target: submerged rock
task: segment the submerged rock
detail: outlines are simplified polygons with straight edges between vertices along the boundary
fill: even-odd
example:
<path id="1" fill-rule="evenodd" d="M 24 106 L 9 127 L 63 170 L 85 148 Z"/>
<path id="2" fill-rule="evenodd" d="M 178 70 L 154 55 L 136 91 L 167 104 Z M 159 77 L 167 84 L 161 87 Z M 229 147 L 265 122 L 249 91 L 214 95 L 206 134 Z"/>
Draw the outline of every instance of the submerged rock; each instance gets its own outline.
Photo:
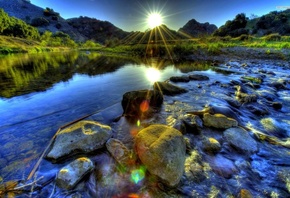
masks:
<path id="1" fill-rule="evenodd" d="M 76 153 L 88 153 L 103 147 L 106 142 L 112 135 L 112 131 L 110 126 L 104 125 L 94 121 L 80 121 L 60 131 L 57 135 L 54 143 L 52 147 L 48 153 L 46 157 L 54 160 L 58 160 L 60 158 Z"/>
<path id="2" fill-rule="evenodd" d="M 183 137 L 181 133 L 177 130 L 164 125 L 150 125 L 150 126 L 142 130 L 137 134 L 135 142 L 137 153 L 141 161 L 146 167 L 150 173 L 157 176 L 166 184 L 170 186 L 174 186 L 178 184 L 182 176 L 184 168 L 186 145 Z"/>
<path id="3" fill-rule="evenodd" d="M 167 82 L 155 82 L 153 86 L 154 86 L 154 90 L 159 91 L 163 94 L 165 95 L 169 95 L 171 96 L 180 94 L 188 92 L 187 91 L 187 90 L 183 88 L 176 86 Z"/>
<path id="4" fill-rule="evenodd" d="M 170 77 L 170 81 L 175 82 L 189 82 L 190 80 L 188 76 L 172 76 L 174 77 Z"/>
<path id="5" fill-rule="evenodd" d="M 221 155 L 218 155 L 214 156 L 206 156 L 206 159 L 213 171 L 217 174 L 223 177 L 228 179 L 232 177 L 232 175 L 238 172 L 238 170 L 232 161 L 226 158 Z"/>
<path id="6" fill-rule="evenodd" d="M 129 149 L 119 140 L 114 138 L 110 138 L 107 142 L 106 144 L 106 148 L 118 163 L 126 167 L 126 166 L 130 165 L 131 161 L 134 160 L 131 156 L 131 153 Z"/>
<path id="7" fill-rule="evenodd" d="M 254 153 L 258 151 L 258 146 L 256 141 L 251 137 L 247 131 L 239 127 L 234 127 L 236 128 L 230 128 L 224 131 L 224 137 L 227 142 L 229 142 L 230 145 L 236 149 L 242 152 L 250 154 Z"/>
<path id="8" fill-rule="evenodd" d="M 139 91 L 134 91 L 128 92 L 123 95 L 122 104 L 123 110 L 125 115 L 128 116 L 135 116 L 139 117 L 141 116 L 145 116 L 145 117 L 149 115 L 162 105 L 163 101 L 163 96 L 159 91 L 153 90 L 137 90 Z"/>
<path id="9" fill-rule="evenodd" d="M 56 179 L 56 185 L 61 188 L 67 189 L 68 190 L 74 188 L 79 181 L 87 174 L 92 170 L 93 170 L 94 166 L 93 162 L 88 158 L 84 157 L 80 158 L 79 158 L 62 168 L 58 173 Z"/>
<path id="10" fill-rule="evenodd" d="M 190 75 L 189 78 L 190 80 L 201 81 L 205 81 L 209 80 L 209 77 L 207 76 L 196 74 L 192 75 Z"/>
<path id="11" fill-rule="evenodd" d="M 238 126 L 238 122 L 234 119 L 224 116 L 226 115 L 220 114 L 216 114 L 212 115 L 208 113 L 205 113 L 203 117 L 204 124 L 205 126 L 212 127 L 220 129 L 227 129 L 233 127 Z"/>

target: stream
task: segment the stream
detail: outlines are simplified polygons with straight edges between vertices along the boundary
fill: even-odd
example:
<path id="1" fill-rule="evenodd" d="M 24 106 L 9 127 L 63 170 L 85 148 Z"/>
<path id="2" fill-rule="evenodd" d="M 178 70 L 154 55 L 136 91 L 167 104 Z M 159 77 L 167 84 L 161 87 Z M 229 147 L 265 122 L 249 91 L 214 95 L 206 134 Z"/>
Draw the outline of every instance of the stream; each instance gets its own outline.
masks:
<path id="1" fill-rule="evenodd" d="M 209 127 L 204 127 L 199 134 L 187 133 L 183 136 L 189 141 L 187 157 L 193 160 L 192 164 L 198 171 L 189 177 L 186 171 L 178 186 L 172 189 L 160 184 L 154 185 L 147 180 L 138 185 L 128 182 L 126 176 L 115 173 L 116 164 L 104 149 L 89 156 L 99 169 L 86 177 L 74 190 L 67 192 L 55 187 L 53 179 L 59 169 L 68 163 L 69 159 L 60 163 L 53 163 L 43 158 L 36 176 L 45 178 L 40 183 L 41 187 L 15 196 L 22 197 L 30 196 L 35 197 L 74 197 L 200 197 L 244 197 L 248 192 L 254 197 L 290 197 L 290 113 L 290 62 L 267 60 L 230 60 L 215 64 L 205 61 L 183 61 L 175 63 L 173 61 L 150 58 L 144 60 L 121 56 L 106 56 L 92 52 L 72 52 L 65 53 L 23 54 L 0 57 L 0 184 L 12 180 L 25 181 L 57 130 L 64 125 L 88 115 L 90 119 L 109 125 L 114 129 L 114 137 L 122 141 L 129 149 L 133 149 L 133 139 L 128 131 L 137 124 L 123 118 L 116 120 L 123 112 L 121 101 L 124 93 L 135 90 L 150 89 L 155 81 L 164 81 L 173 76 L 182 76 L 197 75 L 207 76 L 210 80 L 183 82 L 169 82 L 187 90 L 189 92 L 174 96 L 165 96 L 161 111 L 151 118 L 142 122 L 142 126 L 158 123 L 177 128 L 188 112 L 200 111 L 208 106 L 225 113 L 228 109 L 236 115 L 240 126 L 249 129 L 251 137 L 257 142 L 258 151 L 250 155 L 231 148 L 225 140 L 222 130 Z M 208 154 L 201 149 L 204 138 L 214 138 L 222 144 L 220 152 L 214 156 Z M 275 142 L 267 141 L 266 136 L 275 138 Z M 257 136 L 257 131 L 263 135 L 264 139 Z"/>

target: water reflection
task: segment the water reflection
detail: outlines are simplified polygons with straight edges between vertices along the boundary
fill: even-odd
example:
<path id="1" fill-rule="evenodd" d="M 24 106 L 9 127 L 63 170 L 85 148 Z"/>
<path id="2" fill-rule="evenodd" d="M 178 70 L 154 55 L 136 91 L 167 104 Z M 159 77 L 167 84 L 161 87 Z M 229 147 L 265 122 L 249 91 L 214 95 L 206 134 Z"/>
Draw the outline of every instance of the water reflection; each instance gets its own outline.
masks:
<path id="1" fill-rule="evenodd" d="M 0 57 L 0 143 L 2 147 L 0 151 L 0 180 L 22 179 L 26 177 L 34 165 L 47 144 L 58 128 L 67 123 L 89 114 L 100 111 L 102 116 L 96 120 L 107 123 L 123 113 L 120 103 L 123 94 L 128 91 L 148 88 L 152 88 L 153 81 L 149 81 L 146 77 L 146 71 L 153 67 L 159 70 L 159 73 L 155 70 L 153 75 L 148 75 L 151 77 L 155 76 L 154 81 L 158 80 L 163 81 L 174 75 L 182 75 L 178 68 L 187 66 L 180 64 L 175 67 L 171 61 L 154 59 L 144 60 L 134 58 L 115 56 L 106 56 L 96 53 L 88 53 L 71 52 L 66 53 L 26 54 Z M 187 67 L 191 67 L 190 62 Z"/>

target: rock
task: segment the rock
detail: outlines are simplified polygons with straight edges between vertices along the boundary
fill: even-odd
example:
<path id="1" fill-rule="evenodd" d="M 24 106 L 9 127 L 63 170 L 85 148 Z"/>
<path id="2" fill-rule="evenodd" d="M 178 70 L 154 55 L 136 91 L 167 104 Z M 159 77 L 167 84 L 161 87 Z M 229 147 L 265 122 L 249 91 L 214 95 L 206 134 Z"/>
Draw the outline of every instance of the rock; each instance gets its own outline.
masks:
<path id="1" fill-rule="evenodd" d="M 176 86 L 167 82 L 155 82 L 153 86 L 154 86 L 154 90 L 158 91 L 165 95 L 169 95 L 171 96 L 180 94 L 188 92 L 187 91 L 187 90 L 183 88 Z"/>
<path id="2" fill-rule="evenodd" d="M 215 154 L 219 152 L 221 150 L 221 146 L 219 142 L 215 139 L 210 137 L 211 138 L 207 138 L 206 136 L 206 138 L 202 140 L 202 144 L 201 146 L 204 152 L 211 154 Z"/>
<path id="3" fill-rule="evenodd" d="M 248 108 L 250 112 L 258 116 L 262 116 L 267 115 L 269 114 L 269 110 L 267 109 L 268 108 L 259 104 L 254 104 L 256 105 L 247 105 L 246 107 Z"/>
<path id="4" fill-rule="evenodd" d="M 123 112 L 126 116 L 135 116 L 139 117 L 143 116 L 145 117 L 149 116 L 159 108 L 160 108 L 163 102 L 163 96 L 159 91 L 151 90 L 141 90 L 137 91 L 133 91 L 125 93 L 123 96 L 122 102 Z"/>
<path id="5" fill-rule="evenodd" d="M 183 119 L 182 122 L 183 127 L 181 128 L 183 129 L 182 132 L 187 133 L 199 134 L 200 132 L 203 127 L 203 123 L 199 116 L 191 114 L 186 114 Z"/>
<path id="6" fill-rule="evenodd" d="M 107 150 L 108 150 L 115 160 L 120 164 L 126 167 L 127 167 L 133 164 L 135 160 L 131 157 L 131 153 L 129 149 L 119 140 L 117 139 L 111 138 L 107 141 L 106 146 Z"/>
<path id="7" fill-rule="evenodd" d="M 238 122 L 234 119 L 224 116 L 226 115 L 220 114 L 216 114 L 212 115 L 208 113 L 205 113 L 203 117 L 204 124 L 205 126 L 212 127 L 220 129 L 227 129 L 233 127 L 238 126 Z"/>
<path id="8" fill-rule="evenodd" d="M 195 150 L 191 152 L 189 157 L 186 158 L 184 166 L 184 170 L 186 178 L 192 181 L 196 182 L 200 182 L 206 179 L 205 172 L 205 171 L 207 168 L 204 163 L 202 163 L 201 157 L 197 151 L 198 150 Z"/>
<path id="9" fill-rule="evenodd" d="M 288 137 L 287 130 L 283 128 L 283 124 L 282 126 L 279 122 L 272 118 L 262 118 L 264 119 L 260 119 L 262 120 L 260 121 L 265 130 L 270 134 L 275 136 L 279 138 L 286 138 Z"/>
<path id="10" fill-rule="evenodd" d="M 232 175 L 238 172 L 238 171 L 233 162 L 230 160 L 220 155 L 215 155 L 217 156 L 206 156 L 206 159 L 213 171 L 217 174 L 223 177 L 228 179 L 232 177 Z"/>
<path id="11" fill-rule="evenodd" d="M 250 154 L 254 153 L 258 151 L 258 147 L 256 141 L 251 137 L 247 131 L 239 127 L 234 127 L 236 128 L 230 128 L 224 131 L 224 137 L 227 142 L 229 142 L 230 145 L 239 151 L 249 154 Z"/>
<path id="12" fill-rule="evenodd" d="M 190 80 L 188 76 L 172 76 L 174 77 L 170 77 L 170 81 L 175 82 L 189 82 Z"/>
<path id="13" fill-rule="evenodd" d="M 201 81 L 205 81 L 209 80 L 209 77 L 207 76 L 196 74 L 192 74 L 194 75 L 190 75 L 189 78 L 190 80 Z"/>
<path id="14" fill-rule="evenodd" d="M 93 162 L 88 158 L 84 157 L 80 158 L 79 158 L 62 168 L 58 173 L 56 179 L 56 185 L 61 188 L 69 190 L 70 189 L 74 188 L 79 181 L 87 174 L 91 171 L 93 170 L 94 166 Z"/>
<path id="15" fill-rule="evenodd" d="M 253 198 L 253 197 L 250 191 L 249 191 L 245 189 L 241 189 L 237 197 L 240 198 Z"/>
<path id="16" fill-rule="evenodd" d="M 186 145 L 183 137 L 181 133 L 177 130 L 164 125 L 151 125 L 146 128 L 141 130 L 137 135 L 135 141 L 135 145 L 137 153 L 141 161 L 146 167 L 150 173 L 157 176 L 166 184 L 170 186 L 176 186 L 179 182 L 182 176 L 184 168 Z"/>
<path id="17" fill-rule="evenodd" d="M 271 105 L 273 108 L 278 110 L 282 108 L 283 106 L 284 105 L 280 102 L 274 102 L 272 103 L 271 104 Z"/>
<path id="18" fill-rule="evenodd" d="M 84 120 L 70 126 L 60 131 L 57 135 L 54 142 L 52 147 L 48 153 L 46 157 L 55 160 L 65 157 L 66 155 L 70 155 L 76 153 L 88 153 L 103 147 L 107 140 L 111 137 L 112 133 L 111 126 L 103 125 L 97 122 L 93 121 L 86 121 Z"/>

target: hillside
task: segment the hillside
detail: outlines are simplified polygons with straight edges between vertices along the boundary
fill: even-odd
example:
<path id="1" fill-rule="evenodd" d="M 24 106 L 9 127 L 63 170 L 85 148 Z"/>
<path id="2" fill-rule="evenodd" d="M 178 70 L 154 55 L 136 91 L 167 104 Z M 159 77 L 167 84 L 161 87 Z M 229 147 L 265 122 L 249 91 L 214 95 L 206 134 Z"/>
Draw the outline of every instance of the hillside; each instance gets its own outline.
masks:
<path id="1" fill-rule="evenodd" d="M 211 35 L 217 28 L 217 26 L 213 24 L 205 23 L 200 23 L 195 20 L 196 19 L 192 19 L 188 21 L 183 27 L 178 30 L 178 32 L 192 37 L 197 37 L 201 35 Z"/>
<path id="2" fill-rule="evenodd" d="M 87 38 L 81 34 L 68 24 L 66 20 L 61 17 L 60 14 L 49 8 L 45 9 L 39 7 L 32 4 L 28 1 L 24 0 L 0 0 L 0 7 L 10 16 L 16 17 L 37 28 L 41 32 L 48 30 L 54 33 L 58 31 L 61 31 L 69 35 L 73 39 L 77 41 L 85 41 Z"/>
<path id="3" fill-rule="evenodd" d="M 70 25 L 80 34 L 91 40 L 104 44 L 106 40 L 114 39 L 118 39 L 120 40 L 124 38 L 129 35 L 129 33 L 122 30 L 111 23 L 107 21 L 101 21 L 93 18 L 85 17 L 77 17 L 79 18 L 75 18 L 67 19 L 68 24 Z"/>

